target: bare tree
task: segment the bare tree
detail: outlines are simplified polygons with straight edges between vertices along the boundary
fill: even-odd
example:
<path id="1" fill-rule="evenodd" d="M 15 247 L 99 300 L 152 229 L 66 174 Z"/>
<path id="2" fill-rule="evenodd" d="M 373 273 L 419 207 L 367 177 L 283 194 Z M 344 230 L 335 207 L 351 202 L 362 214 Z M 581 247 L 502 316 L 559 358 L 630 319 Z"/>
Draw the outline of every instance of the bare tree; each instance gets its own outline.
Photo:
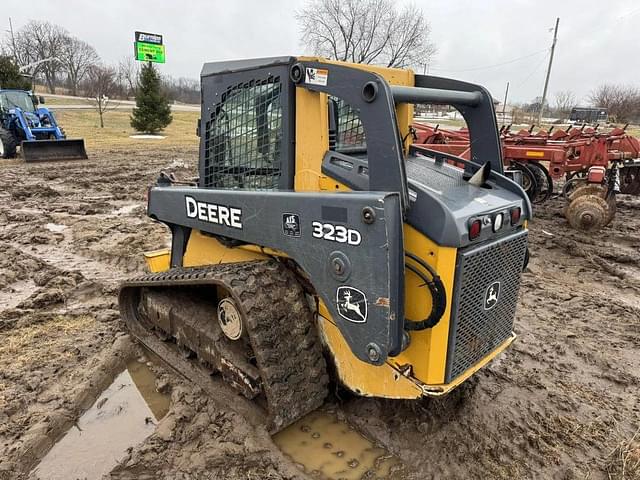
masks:
<path id="1" fill-rule="evenodd" d="M 63 70 L 61 61 L 55 61 L 63 56 L 65 41 L 69 33 L 63 28 L 50 22 L 36 21 L 32 20 L 11 35 L 7 42 L 14 57 L 21 67 L 42 60 L 51 59 L 51 61 L 39 63 L 30 73 L 34 75 L 40 72 L 44 73 L 45 81 L 50 92 L 54 94 L 59 73 Z"/>
<path id="2" fill-rule="evenodd" d="M 609 115 L 615 118 L 615 120 L 622 122 L 640 119 L 640 89 L 633 86 L 626 86 L 610 84 L 603 84 L 590 93 L 589 100 L 594 107 L 602 107 L 607 108 Z"/>
<path id="3" fill-rule="evenodd" d="M 88 73 L 91 68 L 99 63 L 100 58 L 95 49 L 86 42 L 75 37 L 67 36 L 64 40 L 63 48 L 60 59 L 67 75 L 67 79 L 72 95 L 76 96 L 78 93 L 78 85 Z"/>
<path id="4" fill-rule="evenodd" d="M 185 103 L 196 104 L 200 102 L 200 83 L 198 80 L 182 77 L 176 79 L 170 76 L 163 76 L 162 81 L 163 87 L 167 94 L 171 100 Z"/>
<path id="5" fill-rule="evenodd" d="M 554 100 L 554 104 L 556 112 L 561 116 L 565 117 L 569 114 L 571 110 L 576 104 L 576 100 L 575 96 L 572 91 L 567 90 L 556 92 Z"/>
<path id="6" fill-rule="evenodd" d="M 131 96 L 135 93 L 138 75 L 139 73 L 139 64 L 130 56 L 125 56 L 119 61 L 117 69 L 117 81 L 122 90 L 123 96 L 127 97 Z"/>
<path id="7" fill-rule="evenodd" d="M 309 0 L 305 7 L 296 13 L 304 43 L 316 54 L 334 59 L 359 63 L 381 64 L 390 67 L 416 67 L 427 62 L 435 53 L 435 46 L 429 41 L 430 27 L 422 11 L 414 5 L 406 5 L 399 11 L 391 0 Z"/>
<path id="8" fill-rule="evenodd" d="M 86 86 L 86 92 L 88 96 L 92 98 L 92 103 L 99 115 L 100 121 L 100 127 L 104 129 L 104 114 L 108 111 L 116 108 L 118 104 L 114 104 L 112 99 L 117 91 L 117 86 L 115 81 L 116 75 L 116 70 L 110 67 L 99 65 L 93 65 L 88 71 Z"/>

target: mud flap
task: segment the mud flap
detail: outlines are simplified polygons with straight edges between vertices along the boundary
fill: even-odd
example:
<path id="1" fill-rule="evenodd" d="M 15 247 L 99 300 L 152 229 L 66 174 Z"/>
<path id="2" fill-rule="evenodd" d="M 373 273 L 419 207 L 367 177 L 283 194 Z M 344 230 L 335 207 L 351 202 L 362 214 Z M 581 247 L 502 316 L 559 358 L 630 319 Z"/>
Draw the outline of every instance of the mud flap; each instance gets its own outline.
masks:
<path id="1" fill-rule="evenodd" d="M 26 162 L 61 161 L 64 160 L 82 160 L 88 158 L 83 139 L 61 140 L 55 140 L 45 140 L 23 141 L 21 145 L 22 156 Z"/>
<path id="2" fill-rule="evenodd" d="M 317 293 L 331 313 L 331 320 L 336 324 L 355 356 L 361 360 L 376 365 L 382 364 L 389 355 L 397 355 L 404 347 L 404 256 L 401 203 L 399 193 L 371 192 L 328 193 L 269 191 L 237 191 L 174 187 L 155 187 L 149 191 L 148 216 L 166 223 L 174 232 L 184 229 L 196 229 L 221 238 L 228 246 L 246 243 L 277 249 L 287 254 L 306 272 Z M 171 265 L 181 267 L 184 248 L 179 238 L 174 237 Z"/>

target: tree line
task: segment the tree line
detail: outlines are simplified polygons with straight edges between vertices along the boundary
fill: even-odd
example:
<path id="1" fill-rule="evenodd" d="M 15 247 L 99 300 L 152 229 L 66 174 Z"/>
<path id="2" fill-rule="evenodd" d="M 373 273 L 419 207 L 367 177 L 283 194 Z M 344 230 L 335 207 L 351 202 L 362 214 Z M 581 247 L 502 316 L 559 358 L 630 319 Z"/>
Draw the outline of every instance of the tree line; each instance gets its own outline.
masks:
<path id="1" fill-rule="evenodd" d="M 391 0 L 309 0 L 296 14 L 303 43 L 312 53 L 333 59 L 358 63 L 366 63 L 424 71 L 437 51 L 431 39 L 430 25 L 422 10 L 411 4 L 399 6 Z M 3 54 L 11 56 L 17 64 L 46 85 L 50 93 L 56 93 L 56 88 L 65 87 L 73 95 L 95 96 L 97 83 L 101 94 L 119 98 L 129 98 L 135 95 L 140 65 L 130 56 L 123 57 L 116 65 L 104 65 L 94 47 L 87 42 L 72 35 L 65 29 L 49 22 L 33 20 L 14 32 L 12 28 L 5 36 L 0 46 Z M 606 83 L 595 88 L 586 99 L 590 106 L 607 108 L 610 118 L 619 122 L 640 121 L 640 88 L 633 86 Z M 161 86 L 170 100 L 188 103 L 200 103 L 199 82 L 194 79 L 165 76 L 161 76 Z M 551 115 L 566 120 L 572 108 L 579 105 L 572 91 L 558 91 L 547 107 Z M 541 106 L 539 97 L 530 102 L 516 106 L 515 111 L 532 114 L 537 113 Z"/>
<path id="2" fill-rule="evenodd" d="M 0 51 L 3 56 L 11 58 L 24 74 L 32 76 L 34 83 L 42 83 L 49 92 L 54 94 L 63 88 L 71 95 L 93 97 L 96 82 L 101 84 L 100 90 L 112 97 L 124 99 L 134 97 L 141 66 L 130 56 L 123 57 L 116 65 L 109 65 L 104 62 L 92 45 L 68 32 L 65 28 L 47 21 L 32 20 L 15 31 L 11 28 L 4 36 L 0 45 Z M 199 103 L 199 81 L 194 79 L 179 78 L 163 75 L 160 84 L 170 100 L 186 103 Z"/>
<path id="3" fill-rule="evenodd" d="M 391 67 L 412 68 L 417 72 L 424 72 L 438 49 L 431 40 L 431 31 L 429 22 L 421 9 L 412 4 L 398 5 L 391 0 L 308 0 L 296 14 L 302 40 L 311 53 L 333 59 L 357 63 L 367 63 Z M 597 87 L 586 98 L 587 105 L 579 105 L 573 92 L 566 90 L 556 92 L 555 96 L 545 105 L 545 111 L 562 120 L 568 118 L 572 108 L 580 106 L 606 107 L 611 120 L 619 122 L 640 121 L 640 89 L 633 86 L 606 83 Z M 513 113 L 526 120 L 527 114 L 531 119 L 539 112 L 541 105 L 541 96 L 530 102 L 513 106 Z"/>
<path id="4" fill-rule="evenodd" d="M 579 106 L 588 106 L 607 109 L 610 121 L 621 123 L 640 122 L 640 89 L 632 85 L 625 85 L 609 83 L 604 83 L 593 90 L 586 96 L 584 104 L 579 103 L 574 93 L 569 90 L 557 91 L 551 102 L 545 102 L 545 111 L 550 116 L 563 121 L 568 119 L 572 109 Z M 514 106 L 514 115 L 522 117 L 526 122 L 526 113 L 532 118 L 539 112 L 541 105 L 541 97 L 537 97 L 530 102 Z"/>

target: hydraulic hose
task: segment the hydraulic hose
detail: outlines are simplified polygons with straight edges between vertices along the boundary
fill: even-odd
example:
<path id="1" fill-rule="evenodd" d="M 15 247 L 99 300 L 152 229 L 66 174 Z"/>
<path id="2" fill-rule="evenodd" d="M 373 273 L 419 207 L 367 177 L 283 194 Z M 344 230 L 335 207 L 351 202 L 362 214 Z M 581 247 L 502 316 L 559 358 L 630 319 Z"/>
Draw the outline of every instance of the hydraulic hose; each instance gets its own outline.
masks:
<path id="1" fill-rule="evenodd" d="M 432 306 L 431 311 L 428 317 L 419 321 L 413 321 L 409 319 L 405 323 L 405 329 L 411 331 L 418 331 L 427 329 L 436 326 L 442 317 L 446 308 L 446 293 L 444 285 L 436 271 L 423 260 L 411 253 L 407 252 L 405 256 L 417 263 L 430 273 L 431 279 L 428 278 L 423 271 L 410 264 L 406 264 L 405 267 L 414 273 L 424 281 L 424 286 L 428 286 L 432 299 Z"/>

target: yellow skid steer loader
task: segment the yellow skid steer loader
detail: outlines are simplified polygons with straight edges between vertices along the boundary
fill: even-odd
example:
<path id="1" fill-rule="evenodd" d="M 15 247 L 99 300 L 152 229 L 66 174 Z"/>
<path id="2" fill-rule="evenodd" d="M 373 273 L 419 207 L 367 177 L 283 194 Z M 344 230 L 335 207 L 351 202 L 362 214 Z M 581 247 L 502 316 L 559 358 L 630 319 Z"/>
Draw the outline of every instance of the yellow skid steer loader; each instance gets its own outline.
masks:
<path id="1" fill-rule="evenodd" d="M 145 254 L 151 273 L 123 283 L 120 293 L 121 314 L 131 332 L 151 349 L 168 348 L 185 354 L 169 361 L 180 371 L 182 362 L 194 362 L 211 372 L 216 372 L 248 398 L 255 398 L 266 410 L 271 431 L 278 431 L 324 403 L 328 385 L 327 359 L 341 384 L 359 395 L 409 399 L 447 394 L 508 347 L 514 339 L 513 325 L 521 273 L 527 258 L 527 222 L 532 210 L 524 190 L 504 173 L 492 97 L 480 86 L 437 77 L 417 75 L 410 71 L 344 63 L 309 57 L 282 57 L 205 64 L 202 71 L 202 113 L 198 128 L 200 138 L 198 186 L 178 185 L 164 175 L 148 193 L 148 216 L 168 226 L 173 237 L 170 249 Z M 461 112 L 471 133 L 471 162 L 410 144 L 413 104 L 449 104 Z"/>

